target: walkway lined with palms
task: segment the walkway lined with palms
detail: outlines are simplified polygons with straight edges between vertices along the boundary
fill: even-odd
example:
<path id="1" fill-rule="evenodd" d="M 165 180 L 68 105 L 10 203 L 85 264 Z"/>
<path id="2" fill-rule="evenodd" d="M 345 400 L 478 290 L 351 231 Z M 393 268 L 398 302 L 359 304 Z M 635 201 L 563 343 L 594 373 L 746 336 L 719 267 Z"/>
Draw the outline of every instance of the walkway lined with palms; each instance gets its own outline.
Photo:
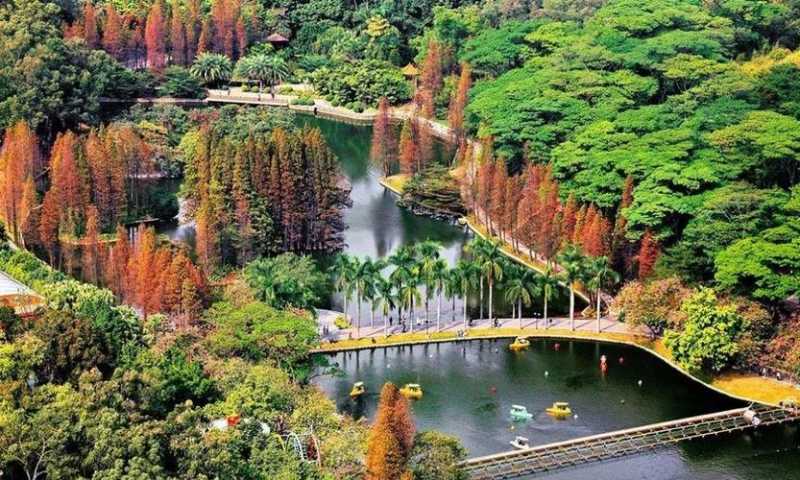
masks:
<path id="1" fill-rule="evenodd" d="M 440 255 L 441 245 L 430 241 L 404 246 L 385 259 L 376 260 L 343 254 L 338 256 L 331 267 L 334 288 L 341 295 L 350 326 L 347 330 L 347 337 L 355 338 L 404 332 L 460 330 L 464 332 L 482 325 L 510 327 L 507 321 L 516 321 L 516 329 L 547 327 L 560 320 L 549 319 L 548 306 L 560 282 L 570 286 L 582 282 L 598 291 L 610 281 L 615 281 L 607 266 L 606 258 L 589 259 L 571 246 L 558 257 L 563 271 L 558 277 L 547 268 L 542 275 L 508 259 L 501 250 L 498 242 L 475 238 L 464 248 L 469 257 L 460 259 L 452 269 Z M 496 292 L 502 286 L 503 298 L 511 308 L 511 319 L 497 319 L 495 313 Z M 599 300 L 593 327 L 598 334 L 605 328 L 619 329 L 615 322 L 603 324 Z M 570 287 L 569 330 L 579 329 L 575 317 L 575 290 Z M 479 309 L 478 321 L 470 321 L 468 303 L 477 296 Z M 525 318 L 524 311 L 541 299 L 542 310 L 529 319 Z M 444 319 L 442 307 L 446 297 L 452 304 L 452 309 Z M 362 311 L 365 304 L 370 312 L 369 327 L 364 321 Z M 456 310 L 457 298 L 464 302 L 461 316 Z M 348 307 L 352 301 L 356 301 L 354 317 Z M 375 311 L 382 315 L 376 326 Z M 489 316 L 484 318 L 484 303 Z"/>
<path id="2" fill-rule="evenodd" d="M 487 319 L 471 321 L 470 331 L 478 330 L 502 329 L 506 331 L 518 332 L 521 336 L 551 332 L 554 336 L 567 331 L 572 331 L 570 327 L 572 323 L 568 317 L 560 317 L 550 318 L 546 328 L 542 318 L 538 317 L 532 318 L 507 318 L 497 319 L 496 327 L 491 320 Z M 381 338 L 410 332 L 403 332 L 402 327 L 396 323 L 385 331 L 383 325 L 372 327 L 362 327 L 358 333 L 355 328 L 332 331 L 323 338 L 330 341 L 350 339 L 371 338 Z M 646 329 L 633 327 L 625 323 L 602 317 L 600 332 L 642 336 L 648 336 Z M 581 318 L 574 321 L 576 332 L 597 333 L 596 326 L 596 318 Z M 464 324 L 460 319 L 455 321 L 449 319 L 442 324 L 440 332 L 447 332 L 456 333 L 464 331 Z M 415 332 L 433 334 L 437 332 L 435 318 L 426 324 L 420 321 L 416 326 Z"/>

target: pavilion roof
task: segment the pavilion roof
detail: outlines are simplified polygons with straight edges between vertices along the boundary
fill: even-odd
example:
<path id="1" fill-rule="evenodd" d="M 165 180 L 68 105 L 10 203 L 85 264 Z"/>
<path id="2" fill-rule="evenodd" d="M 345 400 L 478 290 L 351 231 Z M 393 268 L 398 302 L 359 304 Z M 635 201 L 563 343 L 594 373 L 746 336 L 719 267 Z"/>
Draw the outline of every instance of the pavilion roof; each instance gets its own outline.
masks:
<path id="1" fill-rule="evenodd" d="M 420 71 L 411 63 L 402 68 L 402 74 L 406 76 L 416 76 L 420 74 Z"/>
<path id="2" fill-rule="evenodd" d="M 268 36 L 266 40 L 271 43 L 285 43 L 289 41 L 286 37 L 283 36 L 278 33 L 273 33 Z"/>

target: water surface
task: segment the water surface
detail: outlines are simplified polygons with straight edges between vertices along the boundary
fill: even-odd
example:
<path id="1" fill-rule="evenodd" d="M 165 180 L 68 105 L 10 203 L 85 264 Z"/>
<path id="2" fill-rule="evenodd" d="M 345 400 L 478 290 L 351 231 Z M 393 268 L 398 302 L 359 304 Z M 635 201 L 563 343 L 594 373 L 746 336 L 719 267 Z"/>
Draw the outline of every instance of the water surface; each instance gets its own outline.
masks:
<path id="1" fill-rule="evenodd" d="M 508 442 L 518 435 L 528 437 L 532 444 L 542 444 L 739 407 L 745 404 L 717 393 L 688 378 L 646 352 L 630 347 L 590 342 L 557 341 L 536 341 L 527 352 L 513 353 L 506 348 L 510 341 L 490 341 L 486 340 L 410 347 L 394 347 L 331 355 L 330 360 L 338 364 L 345 374 L 341 377 L 325 376 L 315 381 L 336 403 L 340 410 L 356 417 L 373 417 L 377 403 L 377 395 L 382 384 L 388 380 L 397 384 L 421 383 L 425 396 L 412 404 L 418 430 L 436 429 L 458 437 L 473 457 L 509 450 Z M 800 479 L 800 453 L 797 427 L 783 426 L 742 434 L 686 443 L 654 453 L 572 469 L 537 478 L 586 480 L 615 479 L 730 479 L 753 480 Z M 555 401 L 568 401 L 577 417 L 559 422 L 543 411 Z M 512 404 L 522 404 L 535 416 L 530 422 L 513 422 L 508 414 Z M 364 381 L 370 393 L 364 398 L 353 402 L 348 394 L 354 381 Z M 607 357 L 610 369 L 604 376 L 599 367 L 601 354 Z"/>

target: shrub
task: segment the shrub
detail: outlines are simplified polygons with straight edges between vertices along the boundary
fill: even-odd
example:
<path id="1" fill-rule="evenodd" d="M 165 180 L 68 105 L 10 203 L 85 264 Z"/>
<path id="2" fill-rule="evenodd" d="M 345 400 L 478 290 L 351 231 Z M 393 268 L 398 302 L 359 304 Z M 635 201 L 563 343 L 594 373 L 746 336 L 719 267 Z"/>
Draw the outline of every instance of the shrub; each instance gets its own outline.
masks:
<path id="1" fill-rule="evenodd" d="M 188 69 L 177 66 L 172 66 L 166 69 L 162 83 L 158 88 L 159 95 L 164 96 L 180 98 L 201 98 L 205 96 L 205 90 L 197 79 L 191 75 Z"/>
<path id="2" fill-rule="evenodd" d="M 391 104 L 399 104 L 409 99 L 411 94 L 411 87 L 398 68 L 386 62 L 371 60 L 351 63 L 345 63 L 332 67 L 324 67 L 317 70 L 309 76 L 312 83 L 317 91 L 335 105 L 346 105 L 353 102 L 360 102 L 367 106 L 376 106 L 380 98 L 385 96 Z"/>
<path id="3" fill-rule="evenodd" d="M 291 101 L 291 105 L 295 105 L 312 106 L 316 103 L 314 99 L 309 93 L 303 93 L 296 98 Z"/>

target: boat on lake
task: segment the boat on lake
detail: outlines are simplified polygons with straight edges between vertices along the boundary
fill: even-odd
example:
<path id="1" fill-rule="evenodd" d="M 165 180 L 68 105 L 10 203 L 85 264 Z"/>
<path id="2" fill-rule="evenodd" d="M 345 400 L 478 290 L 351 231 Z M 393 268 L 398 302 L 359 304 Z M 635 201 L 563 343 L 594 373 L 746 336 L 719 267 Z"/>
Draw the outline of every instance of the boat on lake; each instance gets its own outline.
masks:
<path id="1" fill-rule="evenodd" d="M 364 382 L 355 382 L 350 392 L 350 397 L 354 399 L 355 399 L 361 396 L 366 392 L 366 388 L 365 387 Z"/>
<path id="2" fill-rule="evenodd" d="M 530 346 L 530 341 L 526 339 L 521 337 L 516 337 L 514 342 L 509 345 L 509 349 L 512 351 L 517 351 L 521 350 L 526 349 Z"/>
<path id="3" fill-rule="evenodd" d="M 568 402 L 555 402 L 552 406 L 546 409 L 546 412 L 552 416 L 558 419 L 564 419 L 572 415 L 572 411 Z"/>
<path id="4" fill-rule="evenodd" d="M 529 438 L 518 436 L 515 439 L 509 442 L 512 447 L 519 450 L 525 450 L 530 448 Z"/>
<path id="5" fill-rule="evenodd" d="M 406 397 L 406 398 L 413 399 L 417 400 L 422 398 L 423 394 L 423 390 L 419 384 L 406 384 L 400 389 L 400 393 Z"/>
<path id="6" fill-rule="evenodd" d="M 515 421 L 523 421 L 530 420 L 533 416 L 527 409 L 525 406 L 519 405 L 512 405 L 510 412 L 511 417 Z"/>

